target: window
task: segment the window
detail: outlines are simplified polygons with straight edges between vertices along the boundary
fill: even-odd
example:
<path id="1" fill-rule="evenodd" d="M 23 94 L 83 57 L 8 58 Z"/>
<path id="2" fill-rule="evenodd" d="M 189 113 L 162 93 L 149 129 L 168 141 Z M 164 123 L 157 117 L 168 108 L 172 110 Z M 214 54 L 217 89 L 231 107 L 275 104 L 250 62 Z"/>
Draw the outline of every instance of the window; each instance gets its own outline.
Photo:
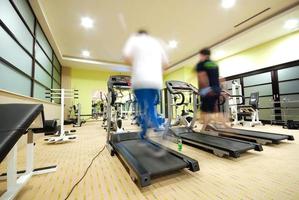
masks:
<path id="1" fill-rule="evenodd" d="M 42 67 L 46 69 L 51 75 L 52 72 L 52 65 L 50 61 L 46 55 L 37 43 L 36 42 L 35 48 L 36 60 L 40 63 Z"/>
<path id="2" fill-rule="evenodd" d="M 0 0 L 0 47 L 0 89 L 1 89 L 28 96 L 34 97 L 40 99 L 49 101 L 49 99 L 45 99 L 45 90 L 52 88 L 60 88 L 61 70 L 61 66 L 55 54 L 35 16 L 27 0 Z M 35 55 L 33 52 L 33 46 L 35 49 Z"/>
<path id="3" fill-rule="evenodd" d="M 0 28 L 0 37 L 1 45 L 0 52 L 0 56 L 4 59 L 30 76 L 31 76 L 32 70 L 32 58 L 9 36 L 4 30 Z"/>
<path id="4" fill-rule="evenodd" d="M 53 76 L 56 81 L 56 82 L 60 83 L 60 75 L 55 68 L 53 71 Z"/>
<path id="5" fill-rule="evenodd" d="M 243 78 L 244 86 L 249 86 L 262 84 L 267 83 L 271 83 L 271 73 L 269 72 L 266 73 L 258 74 L 257 75 L 249 76 Z"/>
<path id="6" fill-rule="evenodd" d="M 299 82 L 299 66 L 297 65 L 298 66 L 288 67 L 290 68 L 281 69 L 277 71 L 278 77 L 278 83 L 280 96 L 281 106 L 281 115 L 283 120 L 294 120 L 299 121 L 299 86 L 298 88 Z"/>
<path id="7" fill-rule="evenodd" d="M 299 77 L 299 66 L 297 66 L 293 67 L 284 69 L 278 70 L 278 80 L 281 81 L 289 80 L 294 79 L 298 79 Z"/>
<path id="8" fill-rule="evenodd" d="M 273 121 L 281 123 L 287 120 L 294 120 L 299 121 L 299 60 L 280 65 L 246 73 L 245 74 L 228 77 L 226 82 L 229 86 L 233 80 L 239 80 L 243 88 L 245 98 L 245 104 L 248 105 L 249 97 L 252 92 L 259 92 L 260 97 L 259 100 L 259 116 L 261 120 L 267 121 L 272 123 Z"/>
<path id="9" fill-rule="evenodd" d="M 259 96 L 270 96 L 268 95 L 272 96 L 272 85 L 270 84 L 266 84 L 268 85 L 262 85 L 250 87 L 244 87 L 244 94 L 245 92 L 244 96 L 246 97 L 250 97 L 251 93 L 255 92 L 259 92 Z"/>
<path id="10" fill-rule="evenodd" d="M 14 9 L 9 0 L 1 0 L 0 3 L 0 18 L 3 22 L 15 36 L 18 41 L 24 46 L 26 50 L 32 53 L 32 50 L 33 38 L 29 31 L 26 27 L 25 25 Z"/>
<path id="11" fill-rule="evenodd" d="M 34 31 L 34 22 L 35 20 L 34 15 L 30 7 L 26 1 L 27 0 L 13 0 L 14 3 L 18 9 L 22 16 L 26 22 L 27 26 L 28 25 L 31 32 L 32 34 Z"/>
<path id="12" fill-rule="evenodd" d="M 34 97 L 42 100 L 50 101 L 50 99 L 46 98 L 46 95 L 45 95 L 47 88 L 46 88 L 41 85 L 37 83 L 34 83 L 34 89 L 35 87 L 34 92 Z"/>
<path id="13" fill-rule="evenodd" d="M 37 41 L 41 46 L 46 53 L 49 59 L 53 58 L 52 57 L 52 50 L 50 44 L 48 42 L 46 37 L 42 31 L 40 26 L 41 25 L 37 24 L 36 31 L 36 35 Z"/>
<path id="14" fill-rule="evenodd" d="M 31 81 L 30 78 L 27 77 L 19 73 L 13 69 L 1 62 L 0 63 L 1 72 L 0 75 L 0 89 L 6 90 L 9 91 L 23 95 L 28 96 L 30 96 Z"/>
<path id="15" fill-rule="evenodd" d="M 35 70 L 35 80 L 39 81 L 41 83 L 46 86 L 46 87 L 51 88 L 51 76 L 43 69 L 37 64 L 36 63 Z"/>
<path id="16" fill-rule="evenodd" d="M 60 66 L 60 65 L 57 58 L 56 57 L 55 55 L 54 57 L 53 60 L 54 58 L 53 62 L 54 66 L 57 70 L 59 73 L 61 69 Z"/>

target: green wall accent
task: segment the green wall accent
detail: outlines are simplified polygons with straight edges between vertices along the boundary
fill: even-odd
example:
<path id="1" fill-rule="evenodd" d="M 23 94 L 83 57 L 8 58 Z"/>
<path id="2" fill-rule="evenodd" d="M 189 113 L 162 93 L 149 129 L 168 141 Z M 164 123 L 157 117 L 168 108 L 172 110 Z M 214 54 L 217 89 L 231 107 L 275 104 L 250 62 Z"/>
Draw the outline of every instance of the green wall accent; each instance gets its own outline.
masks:
<path id="1" fill-rule="evenodd" d="M 299 59 L 299 31 L 297 31 L 292 33 L 275 39 L 267 42 L 248 49 L 231 56 L 218 61 L 219 66 L 220 76 L 225 77 L 246 72 L 255 70 L 267 67 L 292 61 Z M 164 80 L 180 80 L 185 81 L 197 86 L 197 79 L 195 75 L 192 70 L 194 66 L 184 66 L 174 71 L 164 75 Z"/>
<path id="2" fill-rule="evenodd" d="M 94 91 L 99 90 L 103 91 L 107 91 L 107 83 L 109 76 L 122 74 L 123 75 L 127 73 L 107 72 L 103 71 L 93 70 L 78 69 L 72 68 L 71 71 L 70 76 L 71 84 L 71 88 L 80 90 L 79 91 L 79 100 L 78 100 L 81 104 L 82 109 L 81 113 L 84 114 L 91 114 L 91 110 L 92 96 Z M 73 102 L 76 103 L 76 101 Z"/>
<path id="3" fill-rule="evenodd" d="M 194 67 L 195 66 L 183 66 L 183 67 L 178 69 L 174 71 L 164 75 L 164 81 L 173 80 L 178 80 L 190 83 L 195 86 L 197 87 L 197 81 L 195 72 L 193 71 Z"/>
<path id="4" fill-rule="evenodd" d="M 250 71 L 258 70 L 259 69 L 292 61 L 299 59 L 299 31 L 297 31 L 292 33 L 275 39 L 267 42 L 248 49 L 239 53 L 223 59 L 218 61 L 220 68 L 220 75 L 225 77 Z"/>

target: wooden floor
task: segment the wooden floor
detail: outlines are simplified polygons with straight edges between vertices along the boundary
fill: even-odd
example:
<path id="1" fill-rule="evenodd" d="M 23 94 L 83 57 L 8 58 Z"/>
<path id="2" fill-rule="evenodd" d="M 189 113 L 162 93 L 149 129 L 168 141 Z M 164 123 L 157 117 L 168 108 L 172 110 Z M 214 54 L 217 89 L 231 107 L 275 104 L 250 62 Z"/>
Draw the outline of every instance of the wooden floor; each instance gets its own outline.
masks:
<path id="1" fill-rule="evenodd" d="M 273 126 L 255 127 L 255 129 L 283 133 L 294 134 L 296 141 L 292 142 L 287 142 L 277 145 L 264 146 L 264 152 L 249 152 L 236 159 L 219 158 L 207 152 L 183 145 L 183 153 L 199 161 L 201 170 L 195 173 L 185 170 L 155 180 L 152 185 L 140 190 L 132 181 L 117 157 L 111 157 L 105 149 L 91 167 L 85 178 L 74 191 L 69 199 L 136 199 L 140 200 L 167 199 L 207 199 L 211 200 L 220 199 L 259 199 L 275 199 L 279 200 L 294 199 L 299 199 L 299 132 L 287 130 Z M 34 176 L 16 198 L 25 200 L 58 199 L 64 199 L 74 183 L 81 177 L 92 158 L 105 145 L 106 134 L 98 122 L 91 122 L 84 124 L 82 128 L 77 128 L 78 138 L 76 142 L 57 145 L 46 145 L 42 137 L 36 140 L 36 168 L 54 164 L 58 165 L 57 172 L 44 175 Z M 0 193 L 4 192 L 6 182 L 0 182 Z M 19 168 L 23 167 L 24 158 L 20 156 Z M 0 168 L 1 173 L 5 168 L 5 162 Z M 175 149 L 175 144 L 168 144 Z"/>

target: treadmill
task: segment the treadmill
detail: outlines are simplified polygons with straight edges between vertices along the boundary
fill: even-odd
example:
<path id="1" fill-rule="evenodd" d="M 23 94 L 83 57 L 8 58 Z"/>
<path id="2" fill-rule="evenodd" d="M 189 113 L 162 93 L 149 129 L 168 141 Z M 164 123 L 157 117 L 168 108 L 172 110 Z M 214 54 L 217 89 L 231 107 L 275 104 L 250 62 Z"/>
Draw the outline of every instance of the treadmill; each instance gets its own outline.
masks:
<path id="1" fill-rule="evenodd" d="M 218 132 L 220 136 L 243 140 L 255 142 L 261 144 L 270 144 L 268 143 L 278 144 L 282 141 L 284 140 L 288 140 L 293 141 L 294 139 L 293 135 L 279 134 L 267 132 L 257 131 L 240 129 L 232 128 L 225 128 L 218 125 L 209 125 L 208 128 L 209 130 Z"/>
<path id="2" fill-rule="evenodd" d="M 168 117 L 168 126 L 167 137 L 174 141 L 180 138 L 182 142 L 193 146 L 211 151 L 216 155 L 222 157 L 226 156 L 230 156 L 236 158 L 240 157 L 242 153 L 246 152 L 249 150 L 262 151 L 263 149 L 261 145 L 253 142 L 243 141 L 231 138 L 227 138 L 219 136 L 218 134 L 214 132 L 215 135 L 211 135 L 208 131 L 203 133 L 194 131 L 193 129 L 196 119 L 194 116 L 191 123 L 190 127 L 184 126 L 171 127 L 171 120 L 173 116 L 173 106 L 184 105 L 184 93 L 192 94 L 193 98 L 193 111 L 195 114 L 197 110 L 198 90 L 194 86 L 185 82 L 172 80 L 166 82 L 167 90 Z M 173 95 L 180 94 L 183 99 L 179 104 L 173 103 Z"/>
<path id="3" fill-rule="evenodd" d="M 172 172 L 187 168 L 192 172 L 199 171 L 199 166 L 197 161 L 191 158 L 166 147 L 149 139 L 141 140 L 138 132 L 113 133 L 111 130 L 111 109 L 117 97 L 116 91 L 126 90 L 130 89 L 130 76 L 117 75 L 119 76 L 111 76 L 108 81 L 108 98 L 107 117 L 108 115 L 107 124 L 108 124 L 107 131 L 108 131 L 107 138 L 107 148 L 112 156 L 116 154 L 119 158 L 125 167 L 133 181 L 137 182 L 138 186 L 143 187 L 150 185 L 153 178 L 171 173 Z M 155 153 L 164 149 L 165 151 L 164 155 L 158 156 Z"/>

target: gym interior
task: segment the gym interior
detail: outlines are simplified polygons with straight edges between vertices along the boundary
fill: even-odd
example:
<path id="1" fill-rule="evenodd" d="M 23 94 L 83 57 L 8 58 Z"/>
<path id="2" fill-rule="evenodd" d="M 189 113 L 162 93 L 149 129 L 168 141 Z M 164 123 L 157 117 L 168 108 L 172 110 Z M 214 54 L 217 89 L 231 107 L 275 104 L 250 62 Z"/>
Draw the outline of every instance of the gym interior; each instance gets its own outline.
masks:
<path id="1" fill-rule="evenodd" d="M 175 199 L 259 199 L 291 200 L 299 199 L 299 131 L 299 0 L 190 0 L 152 1 L 140 0 L 0 0 L 0 144 L 0 199 L 38 200 L 43 199 L 106 199 L 170 200 Z M 159 80 L 159 73 L 154 73 L 154 64 L 160 67 L 162 81 L 153 103 L 158 128 L 152 123 L 147 122 L 138 97 L 137 78 L 142 82 Z M 205 111 L 205 106 L 211 102 L 203 99 L 216 99 L 212 112 Z M 208 56 L 208 64 L 203 64 L 205 72 L 200 66 L 202 55 Z M 217 90 L 211 84 L 211 76 L 216 76 Z M 147 134 L 144 139 L 140 133 L 147 126 Z M 161 49 L 162 61 L 155 62 Z M 142 72 L 149 76 L 138 77 Z M 139 37 L 151 38 L 142 41 Z M 125 57 L 130 49 L 131 55 Z"/>

